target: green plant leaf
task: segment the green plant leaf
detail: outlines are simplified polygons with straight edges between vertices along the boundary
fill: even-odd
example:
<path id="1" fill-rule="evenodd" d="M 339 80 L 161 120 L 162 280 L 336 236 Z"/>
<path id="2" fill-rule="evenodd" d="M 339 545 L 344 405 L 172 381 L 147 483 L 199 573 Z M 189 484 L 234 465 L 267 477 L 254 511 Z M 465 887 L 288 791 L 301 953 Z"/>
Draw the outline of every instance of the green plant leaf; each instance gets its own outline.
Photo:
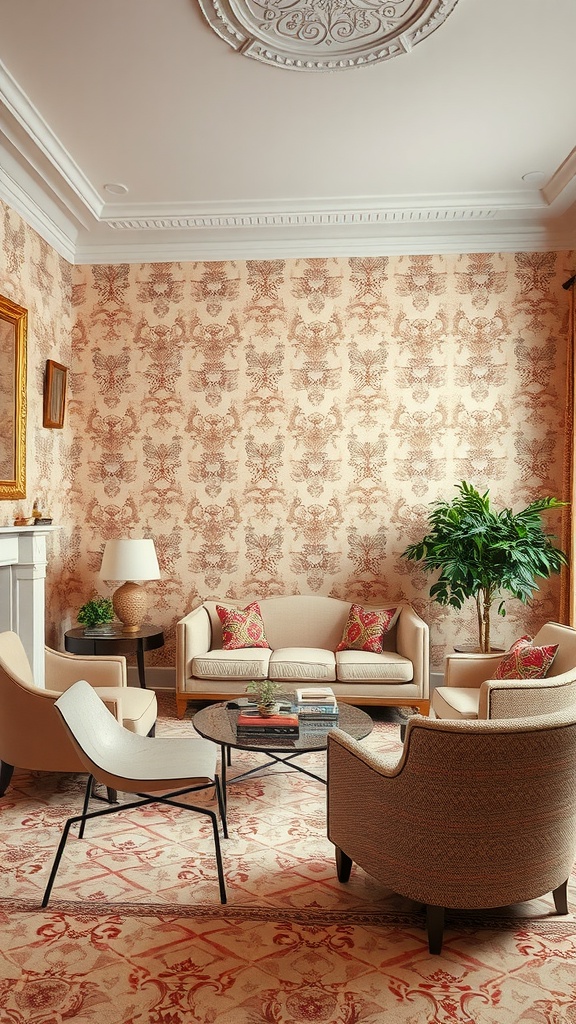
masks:
<path id="1" fill-rule="evenodd" d="M 428 532 L 418 541 L 410 545 L 402 552 L 402 556 L 419 563 L 425 573 L 441 572 L 430 588 L 430 596 L 438 603 L 460 609 L 469 598 L 478 602 L 480 629 L 479 643 L 482 650 L 482 630 L 489 621 L 491 604 L 500 595 L 498 614 L 506 615 L 502 591 L 526 604 L 538 587 L 538 580 L 559 572 L 568 562 L 567 555 L 555 544 L 555 537 L 544 529 L 542 517 L 547 511 L 564 509 L 568 504 L 552 496 L 538 498 L 516 514 L 508 507 L 497 512 L 491 507 L 488 489 L 482 494 L 470 483 L 463 481 L 456 485 L 458 493 L 450 502 L 438 501 L 432 503 L 428 517 Z"/>

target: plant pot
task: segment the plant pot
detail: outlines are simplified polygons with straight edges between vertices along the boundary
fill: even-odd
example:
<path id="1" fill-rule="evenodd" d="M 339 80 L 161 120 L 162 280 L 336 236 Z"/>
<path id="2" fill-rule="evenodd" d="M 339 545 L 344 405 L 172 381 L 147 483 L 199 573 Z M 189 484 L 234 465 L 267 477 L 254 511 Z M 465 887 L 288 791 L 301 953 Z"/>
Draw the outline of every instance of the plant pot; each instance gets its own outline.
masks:
<path id="1" fill-rule="evenodd" d="M 276 710 L 276 701 L 269 701 L 271 702 L 262 703 L 258 704 L 258 711 L 261 716 L 265 717 L 270 716 L 274 714 Z"/>

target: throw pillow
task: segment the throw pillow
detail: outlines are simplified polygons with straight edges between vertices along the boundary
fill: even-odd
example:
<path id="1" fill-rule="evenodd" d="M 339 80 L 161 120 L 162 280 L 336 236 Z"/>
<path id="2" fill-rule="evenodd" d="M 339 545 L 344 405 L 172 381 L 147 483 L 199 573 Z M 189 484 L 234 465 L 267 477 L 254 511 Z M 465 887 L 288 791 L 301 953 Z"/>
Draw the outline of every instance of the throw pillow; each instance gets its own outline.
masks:
<path id="1" fill-rule="evenodd" d="M 383 653 L 383 637 L 389 630 L 398 616 L 399 608 L 377 609 L 367 609 L 357 604 L 352 603 L 341 641 L 335 651 L 352 650 L 362 650 L 374 653 Z"/>
<path id="2" fill-rule="evenodd" d="M 263 620 L 258 602 L 252 602 L 243 609 L 231 608 L 216 604 L 216 610 L 222 624 L 223 650 L 232 650 L 244 648 L 269 648 L 265 633 Z"/>
<path id="3" fill-rule="evenodd" d="M 554 660 L 559 645 L 534 646 L 532 638 L 528 636 L 523 636 L 513 643 L 510 649 L 500 662 L 494 674 L 494 679 L 531 679 L 544 678 Z"/>

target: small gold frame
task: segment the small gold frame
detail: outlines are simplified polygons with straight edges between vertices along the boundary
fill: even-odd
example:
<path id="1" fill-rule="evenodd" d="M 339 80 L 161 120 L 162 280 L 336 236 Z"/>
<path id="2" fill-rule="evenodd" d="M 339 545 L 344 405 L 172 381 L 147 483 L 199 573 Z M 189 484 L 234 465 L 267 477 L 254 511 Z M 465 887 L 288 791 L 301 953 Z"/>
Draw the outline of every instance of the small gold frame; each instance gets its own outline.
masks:
<path id="1" fill-rule="evenodd" d="M 47 360 L 44 394 L 43 427 L 61 429 L 64 425 L 66 399 L 67 367 L 52 360 Z"/>

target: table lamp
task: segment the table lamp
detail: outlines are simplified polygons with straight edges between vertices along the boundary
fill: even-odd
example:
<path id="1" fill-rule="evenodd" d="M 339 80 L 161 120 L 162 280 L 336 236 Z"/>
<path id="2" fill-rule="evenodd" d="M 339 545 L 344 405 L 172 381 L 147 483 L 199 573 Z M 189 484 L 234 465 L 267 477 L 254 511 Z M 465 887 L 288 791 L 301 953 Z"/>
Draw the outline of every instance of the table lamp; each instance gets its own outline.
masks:
<path id="1" fill-rule="evenodd" d="M 127 581 L 114 592 L 112 600 L 115 613 L 127 632 L 135 632 L 139 630 L 145 617 L 147 609 L 147 591 L 134 580 L 147 581 L 161 578 L 153 539 L 120 539 L 107 541 L 105 545 L 99 577 L 106 581 Z"/>

